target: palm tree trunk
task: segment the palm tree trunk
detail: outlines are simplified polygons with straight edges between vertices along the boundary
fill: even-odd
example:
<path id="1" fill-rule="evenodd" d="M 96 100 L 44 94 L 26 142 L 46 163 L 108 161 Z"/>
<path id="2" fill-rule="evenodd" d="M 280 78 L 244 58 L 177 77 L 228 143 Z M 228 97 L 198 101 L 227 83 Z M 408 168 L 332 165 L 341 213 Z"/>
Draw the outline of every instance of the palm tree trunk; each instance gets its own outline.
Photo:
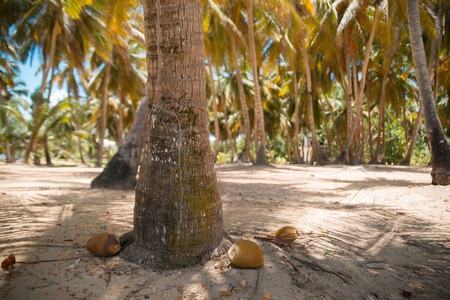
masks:
<path id="1" fill-rule="evenodd" d="M 147 104 L 148 104 L 146 95 L 141 100 L 140 104 L 131 127 L 127 135 L 123 144 L 119 148 L 117 152 L 108 163 L 101 174 L 98 175 L 91 183 L 91 188 L 123 189 L 128 190 L 134 189 L 136 185 L 136 176 L 142 153 L 145 137 Z"/>
<path id="2" fill-rule="evenodd" d="M 418 134 L 421 122 L 422 122 L 423 110 L 423 105 L 420 106 L 416 119 L 414 127 L 413 133 L 410 144 L 406 151 L 405 158 L 398 165 L 404 165 L 409 166 L 413 153 L 416 141 L 417 141 Z M 433 63 L 435 63 L 435 55 L 438 62 L 439 57 L 437 48 L 438 46 L 437 42 L 438 38 L 434 38 L 432 43 L 430 52 L 431 54 L 428 63 L 428 73 L 431 74 L 433 70 Z M 436 103 L 436 93 L 435 95 L 436 90 L 434 90 L 433 98 Z M 428 140 L 428 145 L 431 150 L 431 148 Z M 437 76 L 437 73 L 434 74 Z M 437 77 L 434 78 L 437 80 Z M 437 64 L 436 67 L 437 69 Z"/>
<path id="3" fill-rule="evenodd" d="M 291 140 L 289 126 L 290 125 L 286 124 L 286 150 L 288 158 L 288 162 L 291 163 L 292 163 L 291 148 Z"/>
<path id="4" fill-rule="evenodd" d="M 256 112 L 254 108 L 254 116 L 253 133 L 253 141 L 255 154 L 257 154 L 258 148 L 258 120 L 256 116 Z"/>
<path id="5" fill-rule="evenodd" d="M 231 33 L 230 35 L 231 49 L 234 68 L 235 68 L 236 77 L 239 93 L 241 108 L 241 112 L 243 117 L 244 123 L 244 134 L 245 132 L 244 147 L 240 159 L 243 162 L 250 162 L 252 159 L 250 154 L 251 134 L 251 127 L 248 109 L 247 102 L 244 91 L 241 73 L 238 62 L 237 58 L 236 43 L 233 35 Z"/>
<path id="6" fill-rule="evenodd" d="M 270 156 L 272 164 L 273 163 L 275 163 L 275 160 L 272 149 L 269 142 L 268 138 L 266 136 L 267 146 Z"/>
<path id="7" fill-rule="evenodd" d="M 209 139 L 207 111 L 205 88 L 206 82 L 201 0 L 145 0 L 144 4 L 145 28 L 148 69 L 148 102 L 146 139 L 136 194 L 134 224 L 132 235 L 132 244 L 121 250 L 121 258 L 139 264 L 144 268 L 171 269 L 185 267 L 198 263 L 207 252 L 212 250 L 221 241 L 223 232 L 222 207 Z"/>
<path id="8" fill-rule="evenodd" d="M 350 142 L 350 148 L 354 138 L 355 142 L 355 146 L 356 145 L 354 153 L 355 153 L 355 158 L 350 155 L 346 156 L 350 159 L 345 163 L 350 163 L 350 160 L 353 160 L 355 163 L 360 164 L 359 157 L 359 150 L 357 134 L 359 126 L 358 125 L 358 113 L 360 105 L 360 102 L 358 96 L 359 92 L 358 83 L 358 74 L 356 64 L 357 64 L 356 59 L 357 58 L 353 57 L 352 64 L 352 73 L 353 87 L 354 91 L 353 92 L 355 100 L 355 105 L 356 117 L 353 117 L 353 112 L 352 115 L 352 122 L 350 128 L 351 128 L 349 137 L 353 136 L 351 141 Z"/>
<path id="9" fill-rule="evenodd" d="M 366 96 L 367 102 L 367 106 L 368 126 L 368 136 L 367 141 L 369 144 L 370 152 L 370 156 L 372 159 L 373 155 L 373 151 L 372 134 L 371 113 L 371 102 L 370 100 L 372 92 L 373 83 L 373 79 L 372 79 L 370 80 L 369 80 L 367 88 L 367 98 Z"/>
<path id="10" fill-rule="evenodd" d="M 408 148 L 408 143 L 409 139 L 408 134 L 408 126 L 406 118 L 406 109 L 407 111 L 406 104 L 406 99 L 402 99 L 402 103 L 403 119 L 403 125 L 405 136 L 405 148 Z"/>
<path id="11" fill-rule="evenodd" d="M 218 112 L 216 96 L 215 84 L 213 76 L 212 65 L 210 57 L 208 57 L 209 77 L 210 77 L 211 89 L 212 98 L 213 110 L 214 121 L 215 139 L 215 143 L 213 151 L 214 162 L 215 161 L 219 150 L 220 138 L 220 130 L 218 116 Z"/>
<path id="12" fill-rule="evenodd" d="M 123 144 L 123 111 L 124 97 L 121 85 L 119 83 L 118 90 L 119 94 L 118 113 L 119 116 L 117 124 L 117 143 L 119 147 Z"/>
<path id="13" fill-rule="evenodd" d="M 226 132 L 227 138 L 229 141 L 232 154 L 232 162 L 236 162 L 238 159 L 238 158 L 236 150 L 236 146 L 233 139 L 231 134 L 230 129 L 228 126 L 228 114 L 224 98 L 226 97 L 224 95 L 222 91 L 221 95 L 220 100 L 223 111 L 224 117 L 224 124 Z"/>
<path id="14" fill-rule="evenodd" d="M 386 70 L 384 71 L 381 84 L 381 91 L 379 107 L 379 115 L 378 130 L 377 143 L 376 147 L 375 152 L 371 159 L 371 163 L 376 163 L 378 160 L 381 141 L 384 145 L 384 141 L 385 117 L 385 109 L 386 89 L 387 79 L 389 71 L 390 61 L 390 55 L 388 55 L 387 64 Z"/>
<path id="15" fill-rule="evenodd" d="M 256 150 L 256 164 L 267 164 L 267 159 L 265 149 L 266 148 L 265 131 L 264 116 L 261 97 L 260 89 L 259 84 L 257 60 L 256 55 L 255 42 L 253 18 L 253 0 L 246 0 L 247 7 L 249 38 L 249 53 L 252 66 L 252 70 L 254 86 L 255 97 L 255 101 L 254 105 L 255 109 L 255 116 L 257 120 L 257 133 L 259 146 Z"/>
<path id="16" fill-rule="evenodd" d="M 433 97 L 435 102 L 437 102 L 437 98 L 438 84 L 439 84 L 438 80 L 439 76 L 438 76 L 440 54 L 441 36 L 441 32 L 440 30 L 437 34 L 436 43 L 436 48 L 434 52 L 435 53 L 434 84 Z M 442 23 L 442 19 L 443 1 L 439 1 L 438 4 L 437 23 L 441 25 Z M 446 20 L 447 23 L 450 20 Z M 439 29 L 442 30 L 444 29 Z"/>
<path id="17" fill-rule="evenodd" d="M 46 132 L 43 138 L 44 150 L 46 161 L 46 165 L 49 166 L 53 166 L 51 159 L 51 158 L 48 146 L 48 139 L 47 132 Z"/>
<path id="18" fill-rule="evenodd" d="M 352 120 L 352 124 L 346 144 L 343 151 L 349 151 L 353 138 L 359 127 L 360 122 L 362 114 L 362 99 L 364 95 L 365 84 L 370 54 L 374 36 L 378 15 L 379 9 L 379 5 L 377 0 L 375 6 L 375 11 L 372 25 L 368 40 L 365 47 L 365 52 L 363 65 L 361 73 L 361 81 L 359 87 L 355 87 L 355 91 L 358 93 L 355 93 L 356 103 L 355 103 L 357 114 L 355 121 Z M 358 160 L 360 159 L 360 145 L 358 137 L 355 150 Z M 354 72 L 353 76 L 357 82 L 357 74 L 358 73 Z M 355 60 L 353 61 L 354 70 L 356 70 Z"/>
<path id="19" fill-rule="evenodd" d="M 41 107 L 43 96 L 46 86 L 47 78 L 50 70 L 53 66 L 53 62 L 55 54 L 56 46 L 56 42 L 58 30 L 58 22 L 61 16 L 62 12 L 62 7 L 61 0 L 56 1 L 58 5 L 57 9 L 57 13 L 55 17 L 55 22 L 52 31 L 49 57 L 44 69 L 42 82 L 37 97 L 36 103 L 34 104 L 33 117 L 33 123 L 32 130 L 29 142 L 25 153 L 23 157 L 23 162 L 27 164 L 29 159 L 30 153 L 34 150 L 37 138 L 38 130 L 38 120 L 39 116 L 38 115 Z"/>
<path id="20" fill-rule="evenodd" d="M 80 156 L 81 162 L 82 164 L 86 164 L 85 160 L 84 160 L 82 144 L 82 138 L 80 137 L 78 137 L 78 149 Z M 77 113 L 74 114 L 74 116 L 76 125 L 76 129 L 78 132 L 81 128 L 79 117 Z M 75 94 L 75 95 L 77 103 L 77 111 L 80 107 L 80 103 L 78 93 Z M 68 90 L 68 97 L 70 97 L 70 87 Z"/>
<path id="21" fill-rule="evenodd" d="M 294 128 L 294 153 L 295 163 L 299 164 L 303 164 L 304 162 L 301 157 L 299 151 L 299 130 L 300 124 L 299 111 L 299 107 L 300 99 L 298 91 L 298 86 L 297 73 L 295 69 L 293 67 L 293 73 L 294 95 L 294 100 L 295 106 L 294 115 L 295 119 Z"/>
<path id="22" fill-rule="evenodd" d="M 104 142 L 106 129 L 107 117 L 107 113 L 108 91 L 108 85 L 110 73 L 110 68 L 111 66 L 109 62 L 107 62 L 105 68 L 105 76 L 103 84 L 102 104 L 101 115 L 101 124 L 99 140 L 99 147 L 98 149 L 96 167 L 101 167 L 102 165 L 104 146 Z"/>
<path id="23" fill-rule="evenodd" d="M 312 94 L 312 86 L 311 75 L 308 56 L 305 41 L 305 37 L 301 37 L 301 44 L 303 52 L 303 62 L 305 69 L 306 80 L 307 86 L 307 101 L 309 118 L 309 122 L 312 140 L 313 149 L 317 156 L 318 162 L 320 164 L 324 164 L 331 163 L 331 160 L 328 155 L 325 154 L 320 147 L 320 144 L 317 135 L 315 125 L 313 109 Z"/>
<path id="24" fill-rule="evenodd" d="M 343 146 L 342 145 L 337 127 L 334 116 L 332 107 L 327 97 L 322 88 L 320 89 L 323 95 L 327 104 L 328 109 L 332 120 L 333 127 L 335 134 L 336 140 L 340 150 L 341 151 L 343 150 Z"/>
<path id="25" fill-rule="evenodd" d="M 286 101 L 286 105 L 285 112 L 286 110 L 285 121 L 285 126 L 286 142 L 286 146 L 287 150 L 286 150 L 288 158 L 289 163 L 292 163 L 291 150 L 291 142 L 290 129 L 289 131 L 290 124 L 289 119 L 290 119 L 288 115 L 289 101 Z"/>
<path id="26" fill-rule="evenodd" d="M 11 153 L 9 138 L 9 124 L 7 116 L 7 113 L 4 107 L 4 100 L 0 93 L 0 106 L 3 116 L 4 123 L 5 127 L 5 134 L 6 138 L 5 143 L 5 147 L 6 163 L 13 163 L 14 161 L 14 159 Z"/>
<path id="27" fill-rule="evenodd" d="M 423 105 L 421 105 L 418 113 L 416 119 L 413 132 L 409 146 L 405 155 L 405 158 L 398 164 L 401 165 L 405 165 L 409 166 L 417 139 L 420 126 L 423 113 Z"/>
<path id="28" fill-rule="evenodd" d="M 424 106 L 425 123 L 427 135 L 430 142 L 431 148 L 432 184 L 439 184 L 446 185 L 450 184 L 450 146 L 446 138 L 436 110 L 436 106 L 433 97 L 429 73 L 427 69 L 427 65 L 422 38 L 422 33 L 420 20 L 418 0 L 407 0 L 408 25 L 415 71 L 422 105 Z"/>
<path id="29" fill-rule="evenodd" d="M 348 41 L 345 48 L 346 53 L 345 54 L 345 62 L 347 74 L 347 99 L 346 97 L 347 103 L 346 102 L 347 112 L 347 140 L 351 134 L 351 132 L 353 121 L 353 114 L 352 99 L 354 95 L 353 91 L 352 78 L 352 73 L 350 67 L 350 63 L 348 49 Z M 346 153 L 347 157 L 349 154 L 350 148 Z M 350 159 L 346 158 L 346 162 Z"/>
<path id="30" fill-rule="evenodd" d="M 328 129 L 327 123 L 328 123 L 326 119 L 326 115 L 325 111 L 324 106 L 320 100 L 319 101 L 319 102 L 322 112 L 323 123 L 324 125 L 326 136 L 327 142 L 328 144 L 329 154 L 331 158 L 332 150 L 332 144 Z"/>

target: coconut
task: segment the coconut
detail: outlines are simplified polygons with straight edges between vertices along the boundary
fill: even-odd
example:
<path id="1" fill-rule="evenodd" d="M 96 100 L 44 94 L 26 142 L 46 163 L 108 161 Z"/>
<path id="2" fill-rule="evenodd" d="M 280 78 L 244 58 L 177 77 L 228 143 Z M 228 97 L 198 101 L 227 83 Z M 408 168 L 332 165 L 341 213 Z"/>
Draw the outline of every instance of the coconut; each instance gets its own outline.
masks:
<path id="1" fill-rule="evenodd" d="M 241 240 L 234 243 L 227 252 L 227 256 L 231 262 L 236 266 L 240 268 L 256 268 L 262 265 L 264 261 L 263 257 L 263 253 L 260 247 L 255 243 L 251 241 L 245 240 Z"/>
<path id="2" fill-rule="evenodd" d="M 117 253 L 120 249 L 120 244 L 119 240 L 117 236 L 109 233 L 101 233 L 91 237 L 86 244 L 86 249 L 91 253 L 95 255 L 103 257 L 107 256 L 111 256 Z"/>
<path id="3" fill-rule="evenodd" d="M 284 226 L 276 231 L 274 236 L 276 237 L 274 238 L 284 241 L 292 242 L 295 241 L 298 237 L 298 235 L 295 227 L 291 226 Z"/>

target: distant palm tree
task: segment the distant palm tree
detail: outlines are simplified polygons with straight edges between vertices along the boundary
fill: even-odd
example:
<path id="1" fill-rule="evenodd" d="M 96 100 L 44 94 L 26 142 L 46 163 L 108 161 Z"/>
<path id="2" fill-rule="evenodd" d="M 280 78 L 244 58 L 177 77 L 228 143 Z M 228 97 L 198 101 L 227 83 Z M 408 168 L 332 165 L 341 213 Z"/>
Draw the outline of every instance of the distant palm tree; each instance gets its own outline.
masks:
<path id="1" fill-rule="evenodd" d="M 83 56 L 83 50 L 87 45 L 79 44 L 87 41 L 80 36 L 81 32 L 86 33 L 86 29 L 92 28 L 92 24 L 99 21 L 86 5 L 91 3 L 91 0 L 58 0 L 54 1 L 39 1 L 33 2 L 22 19 L 16 26 L 16 31 L 15 38 L 21 46 L 22 50 L 22 60 L 25 60 L 36 48 L 40 48 L 43 61 L 42 67 L 43 75 L 42 82 L 39 90 L 34 108 L 33 115 L 34 124 L 32 128 L 30 140 L 23 158 L 23 162 L 27 163 L 31 152 L 36 148 L 38 113 L 43 100 L 43 96 L 44 92 L 47 87 L 47 79 L 51 69 L 54 67 L 55 59 L 55 53 L 64 49 L 72 55 L 77 62 L 78 66 L 82 64 Z M 71 31 L 75 24 L 83 27 L 83 29 Z M 51 79 L 50 83 L 51 90 Z"/>
<path id="2" fill-rule="evenodd" d="M 15 95 L 24 93 L 26 92 L 15 89 L 22 83 L 17 80 L 19 70 L 17 65 L 14 60 L 1 56 L 0 59 L 0 112 L 1 110 L 0 120 L 3 125 L 4 131 L 2 134 L 2 139 L 5 144 L 6 163 L 13 163 L 15 159 L 11 152 L 10 141 L 10 128 L 8 118 L 8 109 L 12 109 L 8 105 L 9 100 Z M 13 58 L 17 58 L 15 49 L 17 48 L 12 44 L 6 41 L 0 42 L 0 52 L 9 53 Z"/>
<path id="3" fill-rule="evenodd" d="M 450 185 L 450 146 L 446 138 L 436 110 L 436 106 L 433 97 L 432 90 L 422 38 L 418 0 L 407 0 L 408 24 L 415 71 L 420 93 L 421 102 L 424 107 L 424 113 L 428 139 L 430 143 L 431 148 L 432 184 Z"/>
<path id="4" fill-rule="evenodd" d="M 89 88 L 95 85 L 99 88 L 99 95 L 101 95 L 101 111 L 99 137 L 96 167 L 102 166 L 104 142 L 107 123 L 107 102 L 110 95 L 111 87 L 116 86 L 120 87 L 119 96 L 122 101 L 123 99 L 125 86 L 123 81 L 113 83 L 112 80 L 114 71 L 117 76 L 121 76 L 120 71 L 125 72 L 124 76 L 130 71 L 129 52 L 129 47 L 127 38 L 135 31 L 132 25 L 134 22 L 129 22 L 132 10 L 137 4 L 136 0 L 125 1 L 103 0 L 94 3 L 95 7 L 104 14 L 104 20 L 106 25 L 106 29 L 103 33 L 107 41 L 109 53 L 102 52 L 102 48 L 96 48 L 91 59 L 91 67 L 96 70 L 94 75 L 90 78 Z M 123 137 L 123 119 L 120 119 L 119 130 L 119 134 Z M 119 114 L 122 107 L 122 103 L 119 104 Z"/>
<path id="5" fill-rule="evenodd" d="M 254 101 L 255 113 L 255 117 L 257 121 L 257 132 L 254 134 L 258 136 L 258 140 L 257 138 L 259 146 L 255 145 L 256 155 L 256 164 L 267 164 L 266 149 L 266 138 L 265 129 L 264 114 L 262 104 L 260 88 L 259 83 L 259 71 L 257 61 L 257 55 L 255 47 L 254 19 L 253 10 L 253 0 L 246 0 L 247 7 L 248 25 L 249 53 L 252 69 L 252 74 L 254 85 L 254 89 L 255 97 Z"/>

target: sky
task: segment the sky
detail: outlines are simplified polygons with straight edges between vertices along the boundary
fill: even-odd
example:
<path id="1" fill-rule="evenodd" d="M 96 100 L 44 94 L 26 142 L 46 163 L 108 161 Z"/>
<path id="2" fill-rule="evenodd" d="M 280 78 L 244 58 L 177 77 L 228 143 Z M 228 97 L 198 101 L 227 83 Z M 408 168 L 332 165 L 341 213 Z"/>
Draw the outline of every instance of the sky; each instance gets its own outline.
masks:
<path id="1" fill-rule="evenodd" d="M 36 52 L 35 55 L 29 57 L 27 61 L 23 64 L 19 64 L 20 72 L 19 77 L 21 81 L 23 81 L 26 87 L 30 94 L 34 92 L 38 88 L 40 87 L 42 80 L 42 75 L 43 77 L 42 71 L 38 71 L 40 65 L 39 56 Z M 67 97 L 67 93 L 64 87 L 61 89 L 58 88 L 57 84 L 54 84 L 52 90 L 52 94 L 50 99 L 50 103 L 54 104 L 58 101 Z M 26 98 L 31 101 L 29 97 Z"/>

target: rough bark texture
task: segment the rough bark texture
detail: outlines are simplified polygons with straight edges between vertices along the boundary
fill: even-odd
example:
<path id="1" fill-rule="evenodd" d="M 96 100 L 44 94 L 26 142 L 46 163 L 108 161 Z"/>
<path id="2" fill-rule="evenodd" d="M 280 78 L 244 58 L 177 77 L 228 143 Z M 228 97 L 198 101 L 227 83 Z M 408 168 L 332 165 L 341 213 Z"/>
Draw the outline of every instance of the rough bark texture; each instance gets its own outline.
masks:
<path id="1" fill-rule="evenodd" d="M 255 112 L 255 117 L 257 121 L 257 133 L 259 148 L 255 143 L 256 161 L 257 164 L 267 164 L 267 159 L 265 150 L 266 146 L 264 116 L 261 97 L 260 89 L 259 85 L 258 70 L 255 45 L 253 14 L 253 0 L 246 0 L 247 6 L 249 37 L 249 54 L 251 62 L 254 87 L 255 98 L 254 102 Z"/>
<path id="2" fill-rule="evenodd" d="M 119 147 L 118 151 L 109 162 L 102 173 L 97 176 L 91 183 L 91 188 L 123 189 L 124 190 L 134 189 L 136 185 L 136 176 L 141 156 L 145 138 L 145 117 L 147 109 L 147 98 L 145 95 L 141 101 L 140 105 L 128 134 L 123 144 Z"/>
<path id="3" fill-rule="evenodd" d="M 450 146 L 445 137 L 444 132 L 437 113 L 433 97 L 429 73 L 427 69 L 427 65 L 422 37 L 421 25 L 420 24 L 418 0 L 407 0 L 408 25 L 416 77 L 419 88 L 419 92 L 422 104 L 424 108 L 425 125 L 428 138 L 431 148 L 432 184 L 439 184 L 446 185 L 450 184 Z"/>
<path id="4" fill-rule="evenodd" d="M 244 122 L 244 129 L 245 135 L 244 144 L 244 148 L 239 159 L 243 162 L 251 162 L 250 148 L 251 140 L 250 118 L 249 117 L 247 102 L 244 91 L 242 79 L 237 58 L 236 44 L 235 39 L 231 33 L 230 35 L 231 47 L 233 63 L 235 69 L 237 82 L 239 93 L 242 114 Z"/>
<path id="5" fill-rule="evenodd" d="M 205 84 L 206 83 L 201 0 L 145 0 L 144 5 L 145 29 L 147 56 L 148 80 L 147 86 L 148 108 L 146 119 L 146 138 L 136 194 L 134 216 L 133 243 L 122 250 L 121 257 L 128 261 L 136 263 L 146 268 L 165 269 L 185 267 L 199 262 L 203 255 L 219 244 L 222 238 L 222 207 L 209 139 Z"/>

